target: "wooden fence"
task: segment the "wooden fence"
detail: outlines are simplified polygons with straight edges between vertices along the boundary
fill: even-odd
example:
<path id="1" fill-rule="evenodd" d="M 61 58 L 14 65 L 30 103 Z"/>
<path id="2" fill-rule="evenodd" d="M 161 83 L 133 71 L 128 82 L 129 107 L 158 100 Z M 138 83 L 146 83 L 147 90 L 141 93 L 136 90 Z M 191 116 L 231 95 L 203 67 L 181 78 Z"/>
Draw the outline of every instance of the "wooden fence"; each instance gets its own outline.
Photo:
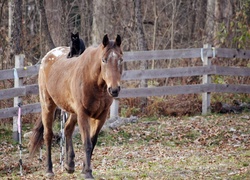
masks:
<path id="1" fill-rule="evenodd" d="M 177 94 L 185 94 L 202 93 L 202 113 L 205 114 L 210 111 L 210 92 L 217 92 L 244 93 L 250 93 L 250 85 L 243 85 L 217 84 L 211 83 L 211 75 L 242 76 L 250 76 L 250 68 L 246 67 L 224 67 L 213 65 L 211 62 L 213 58 L 218 57 L 233 59 L 232 58 L 250 59 L 250 50 L 243 50 L 219 48 L 211 48 L 211 46 L 206 45 L 202 48 L 184 49 L 166 50 L 146 51 L 124 52 L 124 62 L 153 60 L 172 59 L 201 58 L 204 66 L 188 67 L 183 67 L 164 69 L 131 70 L 123 71 L 122 80 L 133 80 L 152 79 L 174 77 L 197 76 L 203 76 L 203 82 L 202 84 L 154 87 L 142 88 L 123 88 L 120 93 L 119 97 L 113 103 L 111 109 L 111 116 L 118 116 L 118 104 L 119 98 L 140 97 L 157 96 Z M 4 70 L 0 71 L 0 80 L 15 79 L 20 82 L 15 84 L 19 85 L 13 88 L 0 90 L 0 100 L 24 96 L 32 94 L 38 94 L 38 88 L 37 84 L 23 86 L 19 86 L 22 78 L 38 74 L 39 65 L 24 67 L 17 67 L 14 69 Z M 14 107 L 4 109 L 0 109 L 0 119 L 17 116 L 18 110 L 17 104 L 20 99 L 14 103 Z M 32 104 L 27 104 L 22 106 L 22 114 L 35 113 L 40 112 L 40 103 L 34 103 Z M 16 56 L 16 62 L 23 60 L 22 56 Z"/>

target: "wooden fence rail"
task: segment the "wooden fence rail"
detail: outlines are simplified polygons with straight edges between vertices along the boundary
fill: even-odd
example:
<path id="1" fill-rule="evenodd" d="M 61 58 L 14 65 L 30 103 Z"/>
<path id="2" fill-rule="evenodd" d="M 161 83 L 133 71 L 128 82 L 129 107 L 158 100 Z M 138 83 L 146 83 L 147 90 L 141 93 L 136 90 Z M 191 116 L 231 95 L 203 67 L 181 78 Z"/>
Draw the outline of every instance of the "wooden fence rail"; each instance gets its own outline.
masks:
<path id="1" fill-rule="evenodd" d="M 133 80 L 152 79 L 174 77 L 197 76 L 209 77 L 213 75 L 240 76 L 250 76 L 250 68 L 246 67 L 224 67 L 213 65 L 211 65 L 211 58 L 213 57 L 250 59 L 250 51 L 248 50 L 227 49 L 221 48 L 216 49 L 208 46 L 203 47 L 205 48 L 183 49 L 167 50 L 147 51 L 125 52 L 124 55 L 124 61 L 129 62 L 141 60 L 152 60 L 173 59 L 171 60 L 186 58 L 201 58 L 203 61 L 203 66 L 189 67 L 181 67 L 166 69 L 131 70 L 123 71 L 122 80 L 127 81 Z M 175 86 L 149 87 L 150 88 L 124 88 L 122 89 L 118 98 L 158 96 L 176 94 L 205 93 L 203 99 L 205 106 L 202 113 L 205 114 L 209 111 L 210 101 L 209 92 L 216 92 L 245 93 L 250 93 L 250 85 L 239 85 L 219 84 L 215 84 L 205 80 L 202 84 Z M 38 94 L 38 87 L 36 83 L 32 85 L 22 86 L 8 89 L 0 90 L 0 100 L 13 98 L 19 96 L 24 96 L 34 94 Z M 18 78 L 22 78 L 37 75 L 39 69 L 39 65 L 25 67 L 0 71 L 0 80 L 15 79 L 15 70 L 18 75 Z M 18 107 L 11 107 L 4 109 L 0 109 L 0 119 L 17 116 Z M 22 105 L 22 114 L 35 113 L 40 112 L 40 103 L 32 103 L 34 104 Z M 117 116 L 117 107 L 118 101 L 116 98 L 111 108 L 111 116 Z M 207 59 L 208 63 L 204 64 Z"/>

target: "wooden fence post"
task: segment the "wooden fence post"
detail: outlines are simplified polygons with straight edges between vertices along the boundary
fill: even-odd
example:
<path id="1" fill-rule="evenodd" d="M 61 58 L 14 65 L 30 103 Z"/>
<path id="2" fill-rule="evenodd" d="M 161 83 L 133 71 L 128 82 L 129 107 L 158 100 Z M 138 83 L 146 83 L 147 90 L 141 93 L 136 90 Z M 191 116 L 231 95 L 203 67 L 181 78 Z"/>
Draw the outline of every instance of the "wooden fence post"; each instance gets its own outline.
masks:
<path id="1" fill-rule="evenodd" d="M 115 98 L 115 100 L 114 98 L 111 106 L 110 109 L 110 118 L 118 117 L 119 115 L 118 111 L 119 107 L 119 100 Z"/>
<path id="2" fill-rule="evenodd" d="M 19 78 L 18 74 L 16 70 L 16 68 L 18 68 L 23 67 L 24 61 L 24 55 L 22 54 L 18 54 L 20 55 L 15 55 L 15 60 L 14 77 L 14 87 L 16 88 L 22 86 L 23 86 L 23 78 Z M 15 141 L 19 141 L 18 126 L 17 124 L 18 120 L 18 116 L 14 116 L 13 119 L 13 138 Z M 18 107 L 18 104 L 21 103 L 22 103 L 22 99 L 19 97 L 14 97 L 14 107 Z"/>
<path id="3" fill-rule="evenodd" d="M 211 112 L 210 102 L 211 98 L 211 93 L 209 92 L 205 92 L 203 93 L 202 94 L 202 115 L 205 115 Z M 207 53 L 204 53 L 204 49 L 207 48 L 211 48 L 211 45 L 209 44 L 205 44 L 204 46 L 203 44 L 203 49 L 202 49 L 201 54 L 201 58 L 203 62 L 203 66 L 211 66 L 211 60 L 212 59 L 208 58 L 207 51 L 205 51 Z M 203 77 L 203 84 L 210 84 L 211 82 L 211 75 L 207 74 L 204 74 Z"/>

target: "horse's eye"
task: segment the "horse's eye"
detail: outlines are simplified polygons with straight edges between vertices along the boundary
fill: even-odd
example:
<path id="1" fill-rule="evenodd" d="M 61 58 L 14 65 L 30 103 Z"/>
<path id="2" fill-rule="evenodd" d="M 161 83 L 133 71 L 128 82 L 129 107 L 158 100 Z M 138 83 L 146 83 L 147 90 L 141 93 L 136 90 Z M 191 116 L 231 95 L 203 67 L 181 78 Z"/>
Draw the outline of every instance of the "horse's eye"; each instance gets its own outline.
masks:
<path id="1" fill-rule="evenodd" d="M 118 62 L 119 65 L 122 64 L 123 60 L 121 57 Z"/>
<path id="2" fill-rule="evenodd" d="M 103 63 L 107 63 L 107 59 L 106 58 L 102 58 L 102 61 Z"/>

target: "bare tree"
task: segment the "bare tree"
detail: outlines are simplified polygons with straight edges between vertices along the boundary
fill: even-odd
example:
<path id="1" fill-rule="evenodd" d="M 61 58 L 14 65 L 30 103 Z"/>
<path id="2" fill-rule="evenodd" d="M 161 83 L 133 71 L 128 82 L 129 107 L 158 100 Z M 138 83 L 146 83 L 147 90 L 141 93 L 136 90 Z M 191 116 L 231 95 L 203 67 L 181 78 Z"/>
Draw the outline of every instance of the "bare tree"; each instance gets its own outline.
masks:
<path id="1" fill-rule="evenodd" d="M 153 3 L 154 20 L 154 22 L 153 38 L 152 47 L 154 51 L 156 47 L 156 34 L 157 30 L 158 18 L 158 12 L 156 0 L 154 0 Z M 152 60 L 152 64 L 151 68 L 154 69 L 155 67 L 155 62 L 156 61 Z"/>
<path id="2" fill-rule="evenodd" d="M 218 47 L 220 44 L 220 40 L 217 38 L 216 37 L 218 36 L 218 32 L 219 32 L 221 28 L 220 26 L 224 26 L 224 28 L 228 31 L 230 27 L 230 21 L 232 17 L 233 12 L 232 1 L 230 0 L 216 0 L 215 3 L 215 16 L 216 22 L 215 20 L 214 35 L 215 39 L 214 40 L 214 45 Z"/>
<path id="3" fill-rule="evenodd" d="M 93 10 L 92 12 L 93 6 L 93 1 L 91 0 L 80 0 L 79 3 L 80 12 L 81 20 L 81 26 L 80 30 L 86 45 L 88 46 L 92 44 L 91 39 L 92 28 L 93 22 Z"/>
<path id="4" fill-rule="evenodd" d="M 142 15 L 142 7 L 141 0 L 134 0 L 135 18 L 136 29 L 137 38 L 138 50 L 145 51 L 147 50 L 147 45 L 143 28 Z M 141 70 L 149 68 L 148 67 L 148 63 L 147 61 L 144 61 L 140 62 L 140 68 Z M 142 98 L 141 101 L 141 107 L 145 107 L 146 103 L 147 105 L 147 100 L 146 98 Z M 141 81 L 140 86 L 143 87 L 147 87 L 147 83 L 146 79 L 142 80 Z"/>
<path id="5" fill-rule="evenodd" d="M 101 38 L 102 34 L 104 34 L 103 26 L 104 20 L 101 18 L 105 15 L 101 15 L 102 13 L 101 14 L 102 9 L 105 4 L 104 1 L 97 0 L 93 0 L 93 19 L 91 39 L 92 39 L 92 44 L 97 44 L 101 42 Z"/>
<path id="6" fill-rule="evenodd" d="M 145 37 L 145 34 L 143 29 L 142 14 L 142 7 L 141 0 L 134 0 L 135 17 L 136 28 L 136 32 L 138 39 L 137 37 L 138 50 L 147 50 L 147 45 Z M 146 69 L 148 67 L 143 64 L 142 68 Z"/>
<path id="7" fill-rule="evenodd" d="M 7 5 L 8 0 L 3 0 L 1 5 L 0 8 L 0 25 L 2 22 L 3 16 L 2 18 L 3 14 L 3 10 L 6 3 Z M 11 2 L 11 1 L 10 0 L 10 2 Z"/>
<path id="8" fill-rule="evenodd" d="M 204 44 L 205 43 L 213 44 L 214 34 L 215 18 L 214 14 L 215 16 L 215 0 L 207 0 L 207 10 L 206 8 L 207 14 L 206 20 L 205 33 L 205 40 Z"/>
<path id="9" fill-rule="evenodd" d="M 47 21 L 46 14 L 44 6 L 44 0 L 36 0 L 36 4 L 39 10 L 40 18 L 40 46 L 41 56 L 42 56 L 49 50 L 55 48 L 55 46 L 50 34 Z M 45 47 L 44 43 L 45 44 L 49 47 L 47 48 L 43 48 Z"/>
<path id="10" fill-rule="evenodd" d="M 14 54 L 20 54 L 22 51 L 21 39 L 22 37 L 22 0 L 14 0 L 13 3 L 14 8 L 13 10 L 13 14 L 12 19 L 13 17 L 13 22 L 11 32 L 12 30 L 11 37 L 11 41 L 12 49 Z"/>

